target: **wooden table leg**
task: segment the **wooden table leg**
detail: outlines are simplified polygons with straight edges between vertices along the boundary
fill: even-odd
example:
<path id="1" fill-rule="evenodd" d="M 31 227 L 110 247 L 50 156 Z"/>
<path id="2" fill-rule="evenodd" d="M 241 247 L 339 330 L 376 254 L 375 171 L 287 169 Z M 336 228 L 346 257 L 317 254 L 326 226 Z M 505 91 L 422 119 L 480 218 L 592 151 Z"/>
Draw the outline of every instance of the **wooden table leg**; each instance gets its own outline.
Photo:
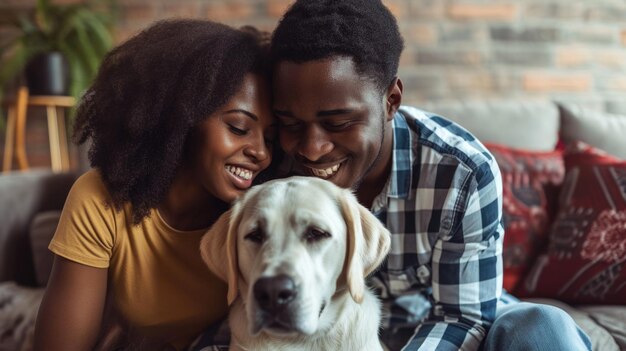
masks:
<path id="1" fill-rule="evenodd" d="M 66 171 L 70 169 L 70 165 L 68 144 L 65 115 L 65 109 L 61 107 L 56 111 L 58 111 L 57 120 L 59 139 L 60 152 L 61 160 L 61 167 L 62 171 Z"/>
<path id="2" fill-rule="evenodd" d="M 28 96 L 28 89 L 25 87 L 20 87 L 17 92 L 16 107 L 16 119 L 15 152 L 18 164 L 19 170 L 27 170 L 29 167 L 26 154 L 25 145 L 25 135 L 26 119 Z"/>
<path id="3" fill-rule="evenodd" d="M 59 143 L 59 131 L 58 120 L 55 106 L 46 106 L 47 113 L 48 127 L 49 140 L 51 159 L 51 167 L 54 172 L 60 172 L 62 169 L 61 153 Z"/>
<path id="4" fill-rule="evenodd" d="M 12 166 L 14 149 L 15 141 L 15 135 L 16 113 L 16 107 L 13 105 L 9 105 L 7 113 L 7 123 L 6 128 L 4 153 L 3 162 L 3 172 L 7 172 L 11 170 Z"/>

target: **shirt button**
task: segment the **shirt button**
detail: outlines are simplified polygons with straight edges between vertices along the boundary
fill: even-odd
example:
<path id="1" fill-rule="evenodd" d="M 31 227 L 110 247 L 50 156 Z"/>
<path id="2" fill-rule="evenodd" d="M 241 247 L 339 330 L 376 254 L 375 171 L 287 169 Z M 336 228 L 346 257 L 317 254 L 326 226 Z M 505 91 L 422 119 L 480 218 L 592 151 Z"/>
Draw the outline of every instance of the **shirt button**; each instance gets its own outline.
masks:
<path id="1" fill-rule="evenodd" d="M 442 220 L 441 225 L 442 229 L 446 230 L 450 230 L 452 226 L 452 221 L 450 217 L 446 217 Z"/>
<path id="2" fill-rule="evenodd" d="M 419 281 L 423 284 L 427 283 L 430 277 L 430 272 L 428 268 L 424 265 L 421 265 L 416 271 L 416 275 Z"/>

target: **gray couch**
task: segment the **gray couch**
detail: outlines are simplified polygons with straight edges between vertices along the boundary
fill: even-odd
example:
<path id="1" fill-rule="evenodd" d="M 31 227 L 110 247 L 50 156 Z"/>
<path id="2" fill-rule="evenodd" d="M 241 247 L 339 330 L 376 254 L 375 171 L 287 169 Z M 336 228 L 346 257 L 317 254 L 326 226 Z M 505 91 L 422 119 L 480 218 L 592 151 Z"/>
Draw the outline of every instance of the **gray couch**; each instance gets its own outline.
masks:
<path id="1" fill-rule="evenodd" d="M 50 224 L 50 219 L 56 217 L 63 206 L 68 192 L 76 177 L 74 173 L 55 174 L 48 170 L 35 170 L 26 172 L 13 172 L 0 175 L 0 235 L 0 281 L 12 281 L 25 286 L 44 286 L 48 278 L 45 269 L 49 264 L 45 257 L 37 255 L 36 260 L 33 256 L 33 244 L 39 252 L 41 244 L 38 237 L 31 238 L 31 230 Z M 57 223 L 52 223 L 54 228 Z"/>
<path id="2" fill-rule="evenodd" d="M 52 256 L 47 249 L 48 243 L 56 227 L 67 194 L 77 175 L 73 173 L 55 174 L 48 170 L 39 169 L 26 172 L 13 172 L 0 175 L 0 249 L 0 351 L 28 351 L 32 349 L 32 340 L 36 315 L 52 264 Z"/>
<path id="3" fill-rule="evenodd" d="M 66 196 L 77 174 L 54 174 L 43 169 L 24 173 L 0 174 L 0 216 L 3 224 L 0 228 L 0 351 L 29 350 L 33 322 L 40 297 L 51 267 L 51 255 L 46 247 L 55 229 Z M 530 150 L 544 151 L 553 149 L 560 135 L 561 139 L 573 138 L 585 140 L 586 135 L 576 135 L 576 130 L 585 131 L 600 127 L 620 135 L 626 134 L 626 118 L 609 119 L 609 128 L 604 124 L 604 120 L 577 119 L 574 124 L 561 107 L 549 101 L 450 101 L 423 106 L 423 108 L 453 119 L 470 130 L 482 140 Z M 534 301 L 556 305 L 566 310 L 592 338 L 595 350 L 626 350 L 626 298 L 622 306 L 571 306 L 553 299 L 535 299 Z M 619 140 L 603 131 L 598 139 L 586 141 L 616 153 L 626 150 L 626 144 L 622 145 Z M 626 158 L 626 154 L 619 157 Z M 22 309 L 26 311 L 20 315 Z"/>

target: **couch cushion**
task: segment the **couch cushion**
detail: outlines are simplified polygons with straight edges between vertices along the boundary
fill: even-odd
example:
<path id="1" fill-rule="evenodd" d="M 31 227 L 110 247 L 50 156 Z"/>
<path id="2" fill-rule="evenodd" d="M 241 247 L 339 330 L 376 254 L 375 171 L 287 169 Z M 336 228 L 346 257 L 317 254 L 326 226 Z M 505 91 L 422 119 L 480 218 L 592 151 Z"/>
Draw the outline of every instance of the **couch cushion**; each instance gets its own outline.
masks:
<path id="1" fill-rule="evenodd" d="M 613 338 L 620 348 L 620 350 L 626 350 L 626 305 L 620 306 L 580 306 L 578 309 L 588 314 L 595 322 L 603 327 L 608 331 L 609 331 Z M 598 350 L 605 350 L 600 348 L 595 348 Z"/>
<path id="2" fill-rule="evenodd" d="M 419 107 L 423 109 L 438 114 L 463 126 L 483 142 L 496 143 L 520 149 L 535 151 L 550 151 L 554 149 L 558 140 L 559 121 L 558 110 L 554 103 L 547 101 L 538 101 L 496 100 L 492 101 L 476 100 L 452 100 L 427 103 Z"/>
<path id="3" fill-rule="evenodd" d="M 605 111 L 609 113 L 615 114 L 626 115 L 626 100 L 622 96 L 621 98 L 613 99 L 608 99 L 605 103 Z"/>
<path id="4" fill-rule="evenodd" d="M 26 172 L 11 172 L 0 175 L 0 231 L 0 282 L 11 280 L 24 285 L 34 285 L 36 281 L 32 259 L 30 242 L 28 233 L 32 219 L 39 212 L 50 210 L 58 210 L 62 209 L 66 197 L 77 175 L 73 173 L 54 173 L 49 170 L 30 170 Z"/>
<path id="5" fill-rule="evenodd" d="M 504 262 L 504 288 L 514 292 L 517 284 L 523 277 L 547 242 L 549 226 L 555 215 L 558 192 L 563 181 L 565 170 L 561 151 L 541 152 L 534 152 L 515 149 L 495 144 L 486 144 L 487 148 L 492 152 L 499 166 L 502 175 L 503 189 L 503 222 L 505 229 L 503 258 Z"/>
<path id="6" fill-rule="evenodd" d="M 559 107 L 561 118 L 561 129 L 560 134 L 561 138 L 564 143 L 569 143 L 577 141 L 582 141 L 605 151 L 622 159 L 626 159 L 626 115 L 613 114 L 595 111 L 572 104 L 559 103 Z"/>
<path id="7" fill-rule="evenodd" d="M 583 143 L 579 142 L 569 146 L 564 155 L 566 174 L 559 202 L 559 212 L 551 230 L 549 248 L 536 261 L 533 268 L 518 293 L 523 296 L 546 297 L 556 298 L 574 304 L 625 304 L 626 295 L 626 163 Z"/>
<path id="8" fill-rule="evenodd" d="M 61 215 L 61 211 L 46 211 L 36 215 L 32 222 L 30 229 L 30 238 L 37 284 L 39 286 L 46 286 L 51 269 L 54 255 L 48 248 L 48 246 L 55 232 Z"/>

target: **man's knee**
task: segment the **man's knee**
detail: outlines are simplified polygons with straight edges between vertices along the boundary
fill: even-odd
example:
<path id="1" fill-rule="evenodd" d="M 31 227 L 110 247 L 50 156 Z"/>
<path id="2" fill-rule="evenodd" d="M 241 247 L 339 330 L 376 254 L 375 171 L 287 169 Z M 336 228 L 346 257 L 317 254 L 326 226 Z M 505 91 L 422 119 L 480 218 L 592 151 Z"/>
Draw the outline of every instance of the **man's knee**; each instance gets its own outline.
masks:
<path id="1" fill-rule="evenodd" d="M 505 327 L 523 328 L 528 326 L 535 330 L 535 326 L 541 325 L 548 328 L 562 328 L 566 325 L 575 325 L 571 317 L 563 310 L 554 306 L 522 302 L 508 309 L 498 316 L 493 326 L 498 327 L 501 325 Z"/>
<path id="2" fill-rule="evenodd" d="M 522 302 L 514 305 L 505 306 L 494 322 L 487 335 L 487 342 L 492 348 L 485 349 L 501 349 L 505 345 L 518 347 L 513 349 L 522 349 L 533 350 L 550 349 L 545 347 L 549 344 L 558 349 L 585 350 L 590 350 L 590 342 L 587 336 L 578 327 L 572 318 L 563 310 L 554 306 Z"/>

